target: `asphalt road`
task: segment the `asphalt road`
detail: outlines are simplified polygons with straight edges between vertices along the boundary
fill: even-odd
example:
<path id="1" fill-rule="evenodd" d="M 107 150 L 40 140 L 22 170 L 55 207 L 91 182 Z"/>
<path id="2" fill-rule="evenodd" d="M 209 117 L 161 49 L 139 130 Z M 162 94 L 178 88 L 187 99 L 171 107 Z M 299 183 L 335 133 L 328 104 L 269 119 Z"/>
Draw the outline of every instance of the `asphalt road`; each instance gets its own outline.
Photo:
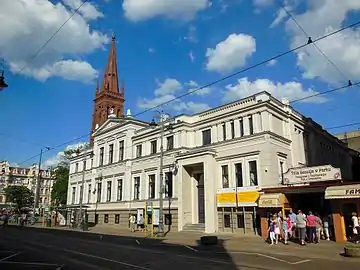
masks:
<path id="1" fill-rule="evenodd" d="M 178 245 L 163 244 L 160 240 L 150 240 L 106 235 L 102 236 L 96 234 L 29 228 L 9 227 L 0 230 L 0 269 L 4 270 L 11 269 L 35 269 L 39 270 L 46 269 L 94 269 L 155 270 L 202 269 L 213 270 L 217 269 L 226 270 L 232 270 L 236 269 L 247 270 L 317 269 L 321 267 L 328 270 L 349 269 L 357 269 L 360 262 L 347 259 L 340 261 L 332 261 L 320 259 L 316 260 L 291 256 L 272 255 L 266 252 L 269 248 L 265 244 L 263 249 L 258 254 L 242 252 L 229 254 L 220 246 L 208 248 L 199 246 L 193 247 Z"/>

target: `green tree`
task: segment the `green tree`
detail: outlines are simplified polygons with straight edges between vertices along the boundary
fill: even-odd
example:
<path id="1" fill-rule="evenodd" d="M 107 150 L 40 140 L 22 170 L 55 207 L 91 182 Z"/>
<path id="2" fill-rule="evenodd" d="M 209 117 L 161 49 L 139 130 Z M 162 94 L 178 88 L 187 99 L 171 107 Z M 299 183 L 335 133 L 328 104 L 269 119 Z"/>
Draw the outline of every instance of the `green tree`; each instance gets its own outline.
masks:
<path id="1" fill-rule="evenodd" d="M 67 201 L 67 191 L 68 187 L 69 171 L 69 167 L 59 166 L 54 170 L 53 174 L 54 182 L 51 193 L 52 201 L 55 206 L 59 206 L 60 204 L 65 205 Z"/>
<path id="2" fill-rule="evenodd" d="M 10 186 L 6 188 L 5 187 L 4 192 L 8 202 L 9 201 L 16 204 L 16 206 L 19 211 L 25 207 L 32 207 L 34 202 L 34 196 L 33 192 L 28 189 L 27 187 L 23 186 Z"/>

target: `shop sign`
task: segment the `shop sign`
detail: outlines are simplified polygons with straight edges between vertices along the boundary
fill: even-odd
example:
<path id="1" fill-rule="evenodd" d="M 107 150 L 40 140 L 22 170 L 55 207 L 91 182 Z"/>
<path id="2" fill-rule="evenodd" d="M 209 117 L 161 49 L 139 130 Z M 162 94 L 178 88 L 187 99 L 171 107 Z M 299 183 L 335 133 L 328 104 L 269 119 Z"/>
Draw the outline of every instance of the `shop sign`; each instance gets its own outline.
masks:
<path id="1" fill-rule="evenodd" d="M 346 189 L 345 191 L 345 195 L 349 196 L 360 195 L 360 188 L 354 188 L 352 189 Z"/>
<path id="2" fill-rule="evenodd" d="M 218 207 L 235 207 L 236 205 L 253 204 L 258 200 L 259 196 L 259 192 L 255 189 L 254 188 L 248 189 L 240 189 L 240 187 L 236 193 L 236 188 L 230 188 L 226 189 L 219 189 L 217 192 L 217 203 Z"/>
<path id="3" fill-rule="evenodd" d="M 339 168 L 335 168 L 330 165 L 325 165 L 323 166 L 304 167 L 298 168 L 293 168 L 289 169 L 286 173 L 285 172 L 283 178 L 284 180 L 284 184 L 288 185 L 297 184 L 301 184 L 315 182 L 328 181 L 337 180 L 341 180 L 341 171 Z"/>

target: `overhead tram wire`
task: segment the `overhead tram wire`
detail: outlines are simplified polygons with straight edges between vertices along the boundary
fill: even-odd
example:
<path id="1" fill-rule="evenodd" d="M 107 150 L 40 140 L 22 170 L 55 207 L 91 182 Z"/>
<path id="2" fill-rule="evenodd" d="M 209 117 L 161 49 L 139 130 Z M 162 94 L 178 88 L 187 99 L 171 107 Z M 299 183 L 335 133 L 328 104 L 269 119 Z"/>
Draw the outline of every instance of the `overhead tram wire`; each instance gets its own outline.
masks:
<path id="1" fill-rule="evenodd" d="M 40 47 L 29 59 L 20 70 L 18 73 L 19 73 L 23 72 L 26 68 L 28 63 L 34 60 L 39 54 L 50 42 L 61 30 L 79 11 L 88 1 L 89 0 L 83 0 L 79 6 L 75 9 L 73 11 L 67 20 L 52 34 Z"/>
<path id="2" fill-rule="evenodd" d="M 335 126 L 327 128 L 324 129 L 328 130 L 333 129 L 337 129 L 347 127 L 358 125 L 360 125 L 360 122 L 353 122 L 355 123 L 350 123 L 345 125 Z"/>
<path id="3" fill-rule="evenodd" d="M 218 83 L 226 80 L 240 74 L 250 70 L 268 63 L 273 60 L 275 60 L 298 50 L 306 47 L 313 43 L 323 40 L 329 37 L 348 29 L 350 29 L 359 25 L 360 25 L 360 21 L 358 21 L 354 23 L 327 34 L 304 44 L 296 47 L 292 49 L 262 61 L 258 63 L 226 76 L 210 83 L 178 96 L 170 100 L 147 109 L 133 116 L 137 116 L 139 115 L 150 111 L 172 102 L 176 100 L 192 94 L 201 90 L 205 88 L 210 87 Z"/>
<path id="4" fill-rule="evenodd" d="M 300 24 L 293 15 L 283 4 L 279 3 L 280 7 L 285 11 L 290 18 L 303 33 L 308 39 L 308 43 L 312 44 L 318 51 L 333 67 L 345 80 L 347 80 L 349 85 L 353 84 L 352 83 L 352 80 L 347 77 L 341 70 L 320 48 L 315 42 L 313 42 L 311 37 L 310 36 Z M 360 87 L 360 85 L 357 86 Z"/>
<path id="5" fill-rule="evenodd" d="M 205 88 L 209 87 L 226 80 L 240 74 L 245 73 L 245 72 L 266 64 L 273 60 L 280 58 L 298 50 L 310 45 L 311 43 L 308 42 L 304 44 L 282 53 L 281 53 L 255 64 L 238 71 L 195 89 L 193 90 L 178 96 L 168 101 L 164 102 L 133 115 L 135 117 L 146 113 L 179 99 L 197 92 Z M 356 22 L 329 33 L 314 40 L 312 40 L 312 44 L 322 40 L 339 33 L 345 30 L 353 28 L 360 25 L 360 20 Z M 54 147 L 52 147 L 45 152 L 50 151 L 80 139 L 91 135 L 91 132 L 90 132 L 68 142 L 62 143 Z M 340 87 L 320 93 L 316 94 L 316 96 L 336 91 L 347 88 L 353 86 L 348 84 L 348 85 Z M 303 100 L 314 97 L 314 95 L 311 96 L 302 98 L 300 99 Z M 31 159 L 39 156 L 39 154 L 31 157 Z M 293 100 L 292 102 L 301 101 L 300 100 Z M 29 161 L 29 159 L 22 163 Z"/>

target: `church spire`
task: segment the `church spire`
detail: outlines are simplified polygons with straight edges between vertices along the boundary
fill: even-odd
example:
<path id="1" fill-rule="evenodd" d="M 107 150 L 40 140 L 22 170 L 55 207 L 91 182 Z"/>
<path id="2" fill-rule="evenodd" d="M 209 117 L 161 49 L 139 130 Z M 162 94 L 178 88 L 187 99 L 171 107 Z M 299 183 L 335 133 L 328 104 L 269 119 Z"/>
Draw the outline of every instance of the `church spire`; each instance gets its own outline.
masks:
<path id="1" fill-rule="evenodd" d="M 120 93 L 119 89 L 118 74 L 117 69 L 116 52 L 116 48 L 115 41 L 116 43 L 115 34 L 114 32 L 112 35 L 111 47 L 108 59 L 107 66 L 105 70 L 104 76 L 100 92 L 105 91 L 107 91 L 115 93 Z"/>

